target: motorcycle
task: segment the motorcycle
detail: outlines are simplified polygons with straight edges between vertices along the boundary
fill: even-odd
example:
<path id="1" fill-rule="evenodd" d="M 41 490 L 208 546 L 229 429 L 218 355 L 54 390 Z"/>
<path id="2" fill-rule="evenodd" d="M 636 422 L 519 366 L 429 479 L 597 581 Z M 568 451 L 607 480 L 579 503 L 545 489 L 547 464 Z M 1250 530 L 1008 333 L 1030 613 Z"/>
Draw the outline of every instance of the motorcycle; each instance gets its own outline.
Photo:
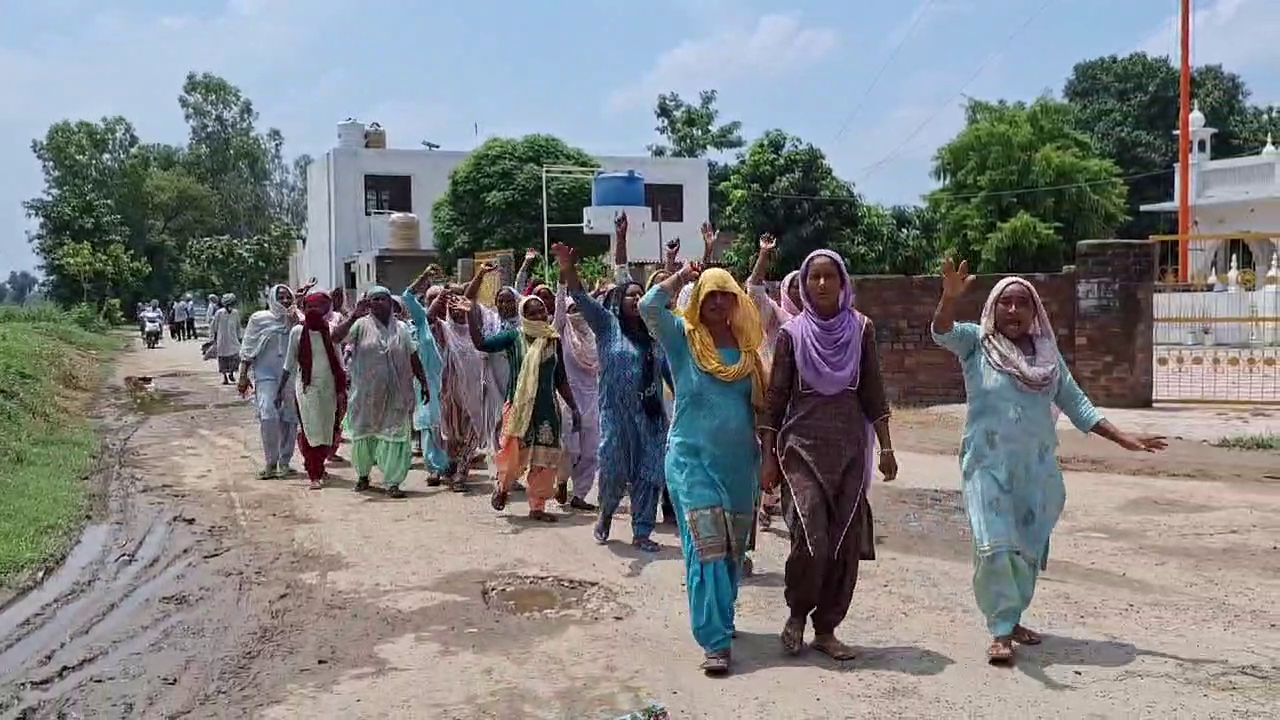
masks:
<path id="1" fill-rule="evenodd" d="M 160 341 L 162 336 L 162 327 L 159 321 L 152 319 L 148 319 L 144 321 L 143 339 L 147 349 L 152 349 L 156 348 Z"/>

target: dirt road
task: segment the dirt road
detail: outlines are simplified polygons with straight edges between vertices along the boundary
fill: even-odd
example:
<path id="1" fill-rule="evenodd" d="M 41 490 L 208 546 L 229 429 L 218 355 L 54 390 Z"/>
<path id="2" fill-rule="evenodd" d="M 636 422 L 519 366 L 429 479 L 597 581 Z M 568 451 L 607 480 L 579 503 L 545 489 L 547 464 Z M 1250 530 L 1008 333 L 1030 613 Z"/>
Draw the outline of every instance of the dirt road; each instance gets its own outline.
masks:
<path id="1" fill-rule="evenodd" d="M 676 536 L 664 528 L 657 538 L 670 548 L 652 558 L 619 543 L 598 547 L 590 538 L 590 517 L 568 516 L 557 526 L 529 525 L 518 494 L 506 514 L 491 511 L 482 482 L 467 496 L 426 488 L 421 470 L 411 474 L 407 501 L 350 493 L 350 468 L 336 468 L 340 480 L 325 491 L 309 492 L 300 481 L 255 481 L 258 442 L 250 410 L 198 360 L 195 345 L 171 345 L 127 357 L 103 415 L 113 449 L 100 470 L 109 487 L 100 517 L 64 566 L 33 593 L 0 611 L 0 716 L 28 718 L 612 718 L 657 701 L 676 718 L 999 717 L 1275 717 L 1280 698 L 1280 483 L 1262 477 L 1280 468 L 1280 456 L 1218 450 L 1191 439 L 1176 442 L 1169 459 L 1143 458 L 1147 471 L 1176 477 L 1102 474 L 1071 472 L 1069 500 L 1029 622 L 1050 636 L 1009 671 L 986 666 L 984 625 L 971 600 L 967 527 L 958 503 L 954 421 L 904 416 L 898 438 L 902 451 L 900 481 L 874 489 L 880 559 L 865 568 L 843 636 L 863 649 L 862 658 L 841 666 L 813 655 L 784 659 L 775 636 L 786 617 L 780 572 L 787 541 L 774 530 L 760 539 L 757 573 L 740 594 L 735 676 L 709 681 L 695 670 L 701 655 L 690 637 Z M 1110 451 L 1076 436 L 1067 454 L 1106 470 Z M 139 402 L 123 389 L 123 376 L 154 376 L 158 394 Z M 1179 458 L 1195 458 L 1201 476 L 1191 480 Z"/>

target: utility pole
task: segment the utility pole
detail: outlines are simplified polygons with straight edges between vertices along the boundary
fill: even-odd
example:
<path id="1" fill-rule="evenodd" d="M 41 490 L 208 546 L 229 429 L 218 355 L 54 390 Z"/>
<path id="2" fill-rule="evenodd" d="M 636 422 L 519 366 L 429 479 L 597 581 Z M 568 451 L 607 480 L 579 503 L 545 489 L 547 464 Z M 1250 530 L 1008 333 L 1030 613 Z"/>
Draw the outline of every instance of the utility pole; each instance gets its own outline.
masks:
<path id="1" fill-rule="evenodd" d="M 1192 0 L 1181 0 L 1181 31 L 1180 36 L 1181 54 L 1179 114 L 1179 172 L 1180 180 L 1178 190 L 1179 278 L 1182 283 L 1190 282 L 1190 235 L 1192 227 L 1192 219 L 1190 185 L 1191 177 L 1191 138 L 1190 115 L 1192 106 L 1191 65 Z"/>

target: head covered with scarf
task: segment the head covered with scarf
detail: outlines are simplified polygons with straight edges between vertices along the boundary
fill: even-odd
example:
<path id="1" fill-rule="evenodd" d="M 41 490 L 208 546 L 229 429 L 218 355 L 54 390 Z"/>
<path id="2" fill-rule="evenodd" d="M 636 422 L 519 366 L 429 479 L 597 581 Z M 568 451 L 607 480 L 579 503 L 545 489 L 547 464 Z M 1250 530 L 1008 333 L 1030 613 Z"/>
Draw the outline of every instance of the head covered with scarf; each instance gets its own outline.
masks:
<path id="1" fill-rule="evenodd" d="M 808 255 L 797 272 L 803 310 L 782 326 L 792 338 L 797 369 L 804 384 L 822 395 L 835 395 L 848 388 L 857 388 L 859 381 L 866 318 L 853 307 L 854 290 L 852 280 L 840 255 L 829 250 L 819 249 Z M 815 262 L 825 258 L 835 266 L 840 284 L 837 311 L 832 317 L 824 318 L 819 314 L 808 288 L 808 281 Z"/>
<path id="2" fill-rule="evenodd" d="M 523 297 L 519 302 L 518 313 L 520 325 L 519 340 L 523 350 L 523 358 L 511 403 L 510 413 L 505 429 L 505 434 L 512 437 L 523 437 L 530 424 L 537 393 L 539 373 L 542 363 L 555 360 L 556 346 L 559 336 L 547 320 L 532 320 L 526 316 L 531 302 L 543 302 L 533 295 Z"/>
<path id="3" fill-rule="evenodd" d="M 635 286 L 642 297 L 646 287 L 634 281 L 626 281 L 613 287 L 606 293 L 602 304 L 617 320 L 620 331 L 636 348 L 642 358 L 641 377 L 641 404 L 646 416 L 653 418 L 661 417 L 665 411 L 662 402 L 662 386 L 660 374 L 658 370 L 658 345 L 633 304 L 633 312 L 624 312 L 628 291 Z"/>
<path id="4" fill-rule="evenodd" d="M 293 301 L 293 290 L 286 285 L 277 283 L 266 291 L 267 309 L 253 313 L 246 324 L 243 335 L 241 356 L 246 359 L 256 359 L 269 342 L 276 336 L 288 333 L 290 326 L 290 317 Z M 223 297 L 226 305 L 228 295 Z M 231 295 L 231 303 L 236 299 Z"/>
<path id="5" fill-rule="evenodd" d="M 564 339 L 566 346 L 581 367 L 592 377 L 598 376 L 600 367 L 599 358 L 595 335 L 581 312 L 574 312 L 577 302 L 570 296 L 565 299 L 566 316 Z"/>
<path id="6" fill-rule="evenodd" d="M 802 313 L 803 307 L 797 306 L 792 297 L 792 288 L 796 283 L 800 283 L 800 292 L 803 300 L 803 281 L 801 277 L 803 271 L 803 267 L 799 270 L 792 271 L 785 276 L 780 284 L 779 292 L 780 298 L 780 307 L 784 314 L 783 322 Z"/>
<path id="7" fill-rule="evenodd" d="M 312 332 L 319 335 L 335 381 L 335 385 L 340 391 L 346 387 L 345 373 L 332 339 L 330 326 L 326 318 L 332 304 L 330 296 L 322 291 L 312 290 L 302 301 L 304 324 L 298 347 L 298 359 L 300 378 L 304 389 L 310 386 L 312 381 L 313 359 Z"/>
<path id="8" fill-rule="evenodd" d="M 1036 393 L 1054 393 L 1058 385 L 1060 357 L 1056 336 L 1038 292 L 1030 282 L 1020 277 L 1006 277 L 998 282 L 986 299 L 980 320 L 981 348 L 988 361 L 995 370 L 1010 376 L 1021 389 Z M 997 308 L 1004 293 L 1013 286 L 1024 288 L 1030 297 L 1033 305 L 1031 326 L 1028 331 L 1034 345 L 1034 357 L 1029 360 L 1011 339 L 999 331 L 996 320 Z"/>
<path id="9" fill-rule="evenodd" d="M 767 380 L 760 350 L 764 342 L 764 333 L 759 313 L 754 304 L 730 274 L 722 268 L 708 268 L 701 273 L 689 297 L 688 305 L 683 312 L 687 338 L 694 361 L 700 369 L 725 382 L 734 382 L 750 376 L 752 384 L 752 404 L 758 411 L 764 409 L 764 392 Z M 717 292 L 730 293 L 736 298 L 736 305 L 728 321 L 740 351 L 740 358 L 732 365 L 726 364 L 721 357 L 709 328 L 703 324 L 701 316 L 702 304 L 710 294 Z"/>

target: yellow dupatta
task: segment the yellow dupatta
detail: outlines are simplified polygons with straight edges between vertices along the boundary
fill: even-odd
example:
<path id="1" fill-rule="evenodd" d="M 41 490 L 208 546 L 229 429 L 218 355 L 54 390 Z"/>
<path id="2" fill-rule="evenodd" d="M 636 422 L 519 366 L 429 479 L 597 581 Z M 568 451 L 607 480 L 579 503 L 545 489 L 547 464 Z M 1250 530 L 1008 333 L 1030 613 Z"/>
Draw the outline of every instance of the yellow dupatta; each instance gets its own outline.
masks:
<path id="1" fill-rule="evenodd" d="M 519 318 L 518 342 L 522 345 L 522 361 L 513 396 L 505 432 L 507 436 L 523 438 L 530 424 L 535 403 L 541 364 L 555 354 L 556 342 L 560 337 L 548 321 L 531 321 L 525 317 L 525 306 L 534 296 L 524 296 L 519 302 L 517 314 Z"/>
<path id="2" fill-rule="evenodd" d="M 760 351 L 765 339 L 762 322 L 755 304 L 727 271 L 720 268 L 709 268 L 701 273 L 694 287 L 687 306 L 682 313 L 686 328 L 686 334 L 693 358 L 700 369 L 725 382 L 734 382 L 750 375 L 752 379 L 752 404 L 758 411 L 763 409 L 767 378 Z M 729 292 L 737 298 L 737 307 L 730 319 L 730 326 L 740 349 L 740 357 L 734 365 L 725 365 L 708 328 L 700 321 L 700 307 L 704 298 L 711 292 Z"/>

